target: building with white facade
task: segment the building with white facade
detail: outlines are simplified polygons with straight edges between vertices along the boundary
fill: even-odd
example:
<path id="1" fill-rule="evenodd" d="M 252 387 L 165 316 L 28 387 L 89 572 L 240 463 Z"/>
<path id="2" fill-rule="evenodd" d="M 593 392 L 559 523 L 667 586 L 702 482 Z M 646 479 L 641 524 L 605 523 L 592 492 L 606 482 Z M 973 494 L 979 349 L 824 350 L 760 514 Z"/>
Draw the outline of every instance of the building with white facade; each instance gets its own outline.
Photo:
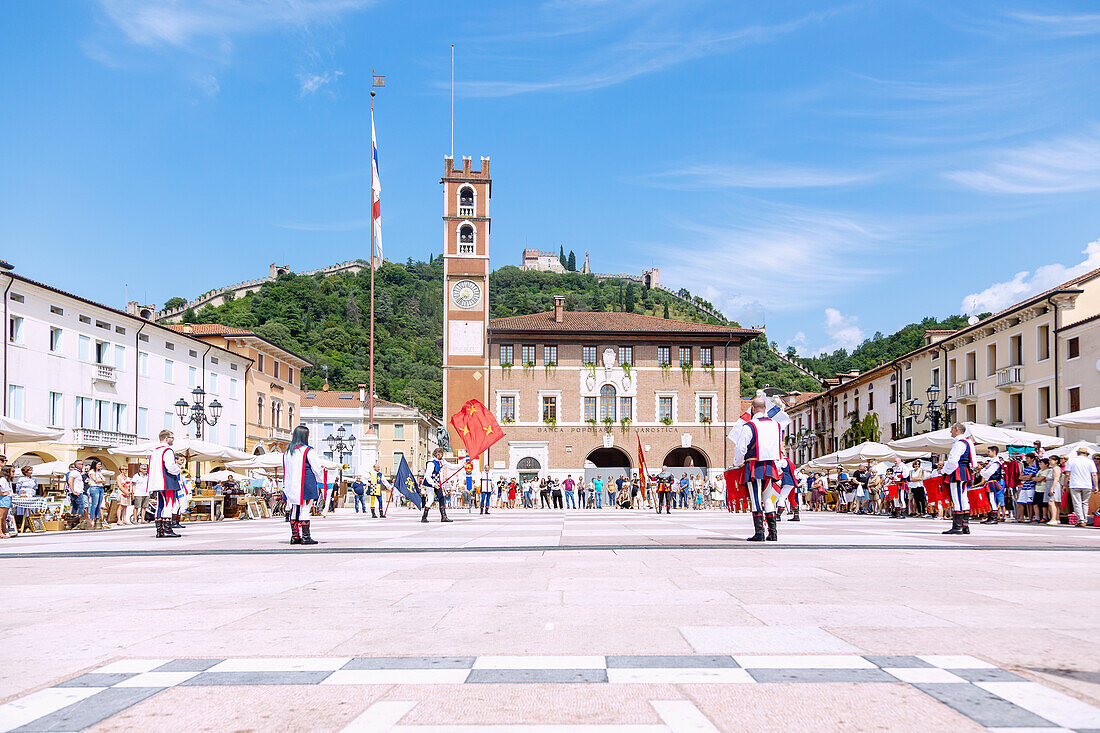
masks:
<path id="1" fill-rule="evenodd" d="M 121 458 L 108 455 L 105 448 L 156 438 L 160 429 L 169 428 L 179 434 L 195 435 L 194 425 L 182 426 L 173 405 L 181 398 L 193 403 L 192 391 L 199 386 L 206 392 L 207 405 L 216 399 L 223 407 L 217 425 L 204 427 L 203 439 L 237 449 L 244 449 L 245 375 L 252 361 L 242 356 L 140 318 L 9 272 L 0 273 L 6 331 L 0 362 L 4 415 L 66 431 L 59 442 L 5 446 L 7 457 L 24 464 L 98 456 L 111 470 L 118 470 Z"/>

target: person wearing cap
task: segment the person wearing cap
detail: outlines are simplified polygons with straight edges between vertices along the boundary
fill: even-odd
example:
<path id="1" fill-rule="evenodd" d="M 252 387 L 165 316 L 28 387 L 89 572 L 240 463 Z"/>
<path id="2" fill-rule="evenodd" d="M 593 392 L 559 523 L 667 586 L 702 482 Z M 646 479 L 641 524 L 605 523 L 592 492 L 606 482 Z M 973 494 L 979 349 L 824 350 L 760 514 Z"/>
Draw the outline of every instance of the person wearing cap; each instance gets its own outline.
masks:
<path id="1" fill-rule="evenodd" d="M 1077 519 L 1078 526 L 1086 526 L 1088 522 L 1089 497 L 1093 491 L 1097 490 L 1098 480 L 1097 463 L 1089 458 L 1088 448 L 1080 447 L 1076 454 L 1067 461 L 1065 470 L 1069 474 L 1068 487 Z"/>

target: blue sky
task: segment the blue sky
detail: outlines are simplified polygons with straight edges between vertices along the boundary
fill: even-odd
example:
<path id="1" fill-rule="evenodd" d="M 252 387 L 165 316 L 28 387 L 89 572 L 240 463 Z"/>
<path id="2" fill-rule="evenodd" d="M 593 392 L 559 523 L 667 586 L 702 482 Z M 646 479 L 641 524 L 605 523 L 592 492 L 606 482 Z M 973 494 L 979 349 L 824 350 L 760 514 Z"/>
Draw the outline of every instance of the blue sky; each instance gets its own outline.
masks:
<path id="1" fill-rule="evenodd" d="M 369 254 L 369 86 L 372 67 L 388 78 L 377 109 L 386 256 L 424 258 L 441 248 L 441 159 L 449 150 L 450 44 L 456 45 L 455 154 L 493 158 L 493 265 L 517 264 L 523 246 L 590 252 L 596 271 L 633 271 L 657 265 L 663 283 L 702 294 L 745 325 L 767 324 L 771 340 L 807 353 L 853 345 L 876 331 L 888 332 L 923 316 L 995 309 L 1100 264 L 1100 12 L 1094 2 L 768 2 L 613 0 L 454 3 L 345 0 L 95 0 L 56 2 L 8 0 L 0 9 L 0 227 L 0 254 L 22 273 L 118 307 L 129 297 L 156 303 L 264 274 L 273 260 L 304 270 Z"/>

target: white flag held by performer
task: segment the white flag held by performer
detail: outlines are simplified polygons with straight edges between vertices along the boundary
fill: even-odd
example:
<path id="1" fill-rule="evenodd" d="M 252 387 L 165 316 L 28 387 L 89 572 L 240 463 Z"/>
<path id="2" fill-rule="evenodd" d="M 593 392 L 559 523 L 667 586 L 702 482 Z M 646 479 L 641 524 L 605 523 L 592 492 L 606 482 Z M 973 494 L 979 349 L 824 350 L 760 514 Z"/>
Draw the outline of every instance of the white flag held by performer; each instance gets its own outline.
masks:
<path id="1" fill-rule="evenodd" d="M 374 255 L 375 259 L 371 266 L 377 268 L 383 260 L 383 253 L 381 229 L 380 199 L 381 189 L 373 108 L 372 109 L 372 208 L 371 219 L 374 244 Z"/>

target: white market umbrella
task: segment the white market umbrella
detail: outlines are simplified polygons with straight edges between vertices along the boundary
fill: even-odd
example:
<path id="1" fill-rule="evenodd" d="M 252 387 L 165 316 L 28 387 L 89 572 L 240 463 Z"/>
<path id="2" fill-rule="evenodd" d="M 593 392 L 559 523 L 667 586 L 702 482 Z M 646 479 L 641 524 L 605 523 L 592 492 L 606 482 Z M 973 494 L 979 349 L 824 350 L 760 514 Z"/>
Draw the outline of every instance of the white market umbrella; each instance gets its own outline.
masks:
<path id="1" fill-rule="evenodd" d="M 53 441 L 60 440 L 64 434 L 64 430 L 59 430 L 4 416 L 0 416 L 0 442 L 7 443 L 12 443 L 46 441 Z"/>
<path id="2" fill-rule="evenodd" d="M 37 464 L 32 466 L 31 473 L 32 477 L 38 477 L 42 478 L 51 477 L 62 476 L 66 475 L 69 469 L 69 462 L 60 460 Z"/>
<path id="3" fill-rule="evenodd" d="M 248 477 L 244 475 L 235 473 L 227 470 L 217 470 L 200 476 L 200 481 L 209 482 L 220 482 L 225 481 L 231 478 L 239 483 L 249 481 Z"/>
<path id="4" fill-rule="evenodd" d="M 1097 406 L 1048 418 L 1047 423 L 1053 426 L 1073 428 L 1100 428 L 1100 406 Z"/>
<path id="5" fill-rule="evenodd" d="M 172 448 L 177 455 L 183 455 L 188 461 L 243 460 L 251 457 L 249 454 L 207 441 L 186 437 L 175 438 Z M 108 452 L 115 455 L 138 456 L 148 456 L 160 445 L 160 441 L 148 441 L 132 445 L 122 445 L 109 448 Z"/>
<path id="6" fill-rule="evenodd" d="M 1071 456 L 1076 454 L 1078 449 L 1083 447 L 1089 451 L 1089 456 L 1100 452 L 1100 445 L 1083 440 L 1044 452 L 1046 456 Z"/>
<path id="7" fill-rule="evenodd" d="M 815 469 L 858 466 L 870 462 L 892 461 L 896 456 L 906 460 L 929 457 L 930 454 L 926 451 L 896 449 L 884 444 L 872 441 L 867 441 L 861 444 L 825 455 L 812 460 L 805 466 Z"/>
<path id="8" fill-rule="evenodd" d="M 1004 446 L 1015 445 L 1031 445 L 1037 440 L 1045 448 L 1060 447 L 1065 442 L 1062 438 L 1041 434 L 996 427 L 977 423 L 963 422 L 967 434 L 974 439 L 975 444 Z M 943 453 L 949 451 L 955 440 L 951 435 L 949 428 L 939 430 L 889 442 L 889 446 L 904 450 L 930 449 Z"/>

